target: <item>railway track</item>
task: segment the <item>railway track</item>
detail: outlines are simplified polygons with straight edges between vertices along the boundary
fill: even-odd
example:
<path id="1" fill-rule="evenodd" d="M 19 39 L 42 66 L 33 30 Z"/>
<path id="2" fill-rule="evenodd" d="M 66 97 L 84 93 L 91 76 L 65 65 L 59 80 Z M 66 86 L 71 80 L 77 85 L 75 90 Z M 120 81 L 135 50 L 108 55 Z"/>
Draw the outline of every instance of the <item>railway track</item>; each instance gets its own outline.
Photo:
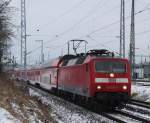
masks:
<path id="1" fill-rule="evenodd" d="M 147 117 L 150 117 L 150 112 L 148 111 L 146 112 L 146 116 L 144 112 L 144 111 L 140 112 L 138 110 L 134 111 L 133 109 L 135 109 L 131 106 L 128 106 L 131 104 L 134 105 L 139 106 L 146 109 L 148 106 L 150 110 L 149 103 L 145 103 L 140 101 L 135 100 L 131 100 L 130 104 L 128 105 L 125 109 L 119 110 L 120 109 L 115 109 L 110 111 L 106 111 L 102 112 L 98 110 L 91 110 L 93 109 L 89 110 L 95 113 L 105 117 L 116 122 L 121 123 L 129 123 L 127 122 L 136 123 L 140 123 L 138 122 L 146 123 L 150 123 L 150 118 Z M 34 86 L 30 84 L 29 83 L 28 87 L 35 90 L 36 91 L 41 91 L 39 92 L 45 95 L 46 94 L 47 96 L 47 93 L 51 93 L 49 91 L 44 89 L 40 87 Z M 57 96 L 56 94 L 55 96 Z M 144 116 L 143 114 L 144 113 Z"/>
<path id="2" fill-rule="evenodd" d="M 142 123 L 150 123 L 150 119 L 146 117 L 143 116 L 140 116 L 144 114 L 136 113 L 129 110 L 124 109 L 124 110 L 115 110 L 115 111 L 117 114 L 120 114 L 127 117 L 128 118 L 126 119 L 128 121 L 128 120 L 133 120 L 133 122 L 142 122 Z M 133 119 L 134 119 L 134 120 Z"/>
<path id="3" fill-rule="evenodd" d="M 105 113 L 101 114 L 103 115 L 107 117 L 108 117 L 108 118 L 120 123 L 126 123 L 130 122 L 137 123 L 141 122 L 142 123 L 150 123 L 150 109 L 148 109 L 145 107 L 149 104 L 148 103 L 142 102 L 140 100 L 140 103 L 142 105 L 136 105 L 136 104 L 131 106 L 130 104 L 125 107 L 124 109 L 120 110 L 116 109 L 112 111 Z M 135 100 L 133 101 L 135 102 L 139 102 L 139 101 Z M 146 105 L 146 106 L 144 105 L 145 103 Z M 139 106 L 141 107 L 136 107 Z"/>
<path id="4" fill-rule="evenodd" d="M 150 109 L 150 103 L 137 100 L 131 99 L 130 104 L 135 105 L 149 109 Z"/>
<path id="5" fill-rule="evenodd" d="M 140 123 L 138 122 L 143 123 L 148 123 L 150 122 L 148 121 L 145 122 L 145 119 L 144 118 L 142 119 L 143 118 L 139 119 L 138 118 L 133 116 L 130 114 L 119 111 L 113 111 L 115 112 L 103 113 L 102 115 L 118 123 Z"/>
<path id="6" fill-rule="evenodd" d="M 131 81 L 140 82 L 150 82 L 150 80 L 145 80 L 139 79 L 141 80 L 135 79 Z"/>
<path id="7" fill-rule="evenodd" d="M 149 108 L 150 104 L 149 103 L 136 100 L 131 100 L 130 104 L 127 104 L 127 106 L 125 108 L 120 110 L 121 109 L 115 109 L 111 111 L 106 113 L 102 113 L 102 115 L 108 117 L 108 118 L 120 123 L 129 123 L 127 122 L 136 123 L 140 123 L 138 122 L 145 123 L 150 123 L 150 106 Z"/>

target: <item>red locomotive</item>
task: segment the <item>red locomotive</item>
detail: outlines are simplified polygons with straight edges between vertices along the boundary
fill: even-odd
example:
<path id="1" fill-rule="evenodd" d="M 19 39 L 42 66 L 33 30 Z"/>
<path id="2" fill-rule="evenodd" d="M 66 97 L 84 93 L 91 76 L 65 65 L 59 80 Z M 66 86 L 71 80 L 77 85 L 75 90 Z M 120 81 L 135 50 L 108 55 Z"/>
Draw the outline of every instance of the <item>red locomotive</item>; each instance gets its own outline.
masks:
<path id="1" fill-rule="evenodd" d="M 74 100 L 78 98 L 78 99 L 87 100 L 85 101 L 93 100 L 97 102 L 112 102 L 118 104 L 116 103 L 126 102 L 128 101 L 131 95 L 131 87 L 130 68 L 129 63 L 127 59 L 117 58 L 115 58 L 113 53 L 108 51 L 109 50 L 90 50 L 87 54 L 83 53 L 76 55 L 66 55 L 52 60 L 48 63 L 38 68 L 35 68 L 29 69 L 25 72 L 24 70 L 18 70 L 13 72 L 12 76 L 16 78 L 22 80 L 31 82 L 32 84 L 36 84 L 50 90 L 53 90 L 59 92 L 59 94 L 65 94 L 68 96 L 72 97 Z"/>

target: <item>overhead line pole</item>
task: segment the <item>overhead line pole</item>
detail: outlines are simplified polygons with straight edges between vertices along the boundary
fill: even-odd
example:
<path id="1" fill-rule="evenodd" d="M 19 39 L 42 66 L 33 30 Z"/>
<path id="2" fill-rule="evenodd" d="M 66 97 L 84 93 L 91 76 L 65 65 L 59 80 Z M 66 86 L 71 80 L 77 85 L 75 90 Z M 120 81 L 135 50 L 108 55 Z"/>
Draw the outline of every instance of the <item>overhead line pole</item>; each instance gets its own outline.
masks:
<path id="1" fill-rule="evenodd" d="M 135 79 L 135 13 L 134 15 L 135 9 L 135 0 L 132 0 L 132 4 L 131 19 L 131 23 L 130 38 L 130 55 L 129 53 L 130 61 L 131 69 L 132 73 L 131 71 L 132 75 L 132 78 Z"/>
<path id="2" fill-rule="evenodd" d="M 21 63 L 24 67 L 26 70 L 26 66 L 27 62 L 26 64 L 27 58 L 26 60 L 27 55 L 26 57 L 27 50 L 26 37 L 26 4 L 25 0 L 21 0 Z"/>
<path id="3" fill-rule="evenodd" d="M 122 0 L 121 0 L 121 4 L 120 13 L 120 51 L 119 54 L 120 52 L 120 57 L 122 57 Z"/>
<path id="4" fill-rule="evenodd" d="M 125 1 L 123 0 L 121 0 L 120 14 L 120 57 L 126 58 L 125 57 Z"/>
<path id="5" fill-rule="evenodd" d="M 125 53 L 126 55 L 125 50 L 125 0 L 123 0 L 123 58 L 125 58 Z"/>

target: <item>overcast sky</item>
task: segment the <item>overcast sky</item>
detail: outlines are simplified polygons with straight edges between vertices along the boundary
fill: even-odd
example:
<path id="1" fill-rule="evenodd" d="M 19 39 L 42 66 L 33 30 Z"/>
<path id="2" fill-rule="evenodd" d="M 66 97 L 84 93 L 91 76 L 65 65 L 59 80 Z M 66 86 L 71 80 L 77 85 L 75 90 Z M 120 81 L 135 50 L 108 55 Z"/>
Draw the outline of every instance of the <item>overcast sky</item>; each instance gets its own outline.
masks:
<path id="1" fill-rule="evenodd" d="M 88 41 L 88 49 L 107 49 L 119 53 L 119 38 L 116 37 L 119 35 L 120 3 L 120 0 L 26 0 L 27 18 L 27 34 L 32 36 L 27 37 L 27 50 L 30 51 L 34 50 L 28 57 L 28 63 L 33 64 L 40 59 L 40 48 L 36 48 L 40 46 L 40 44 L 34 40 L 44 40 L 44 52 L 46 60 L 52 58 L 59 56 L 67 52 L 67 46 L 66 42 L 72 39 L 84 39 Z M 136 32 L 136 54 L 141 55 L 141 54 L 146 55 L 150 55 L 150 10 L 146 8 L 150 7 L 150 0 L 135 0 L 136 4 L 136 12 L 143 11 L 136 15 L 136 28 L 135 26 Z M 17 7 L 17 11 L 14 14 L 13 23 L 18 27 L 15 30 L 17 37 L 13 41 L 12 53 L 17 57 L 18 63 L 20 59 L 20 14 L 20 0 L 12 0 L 11 6 Z M 131 0 L 125 0 L 126 2 L 126 19 L 126 56 L 129 52 L 130 22 L 131 18 L 129 18 L 131 10 Z M 84 51 L 83 44 L 78 51 Z"/>

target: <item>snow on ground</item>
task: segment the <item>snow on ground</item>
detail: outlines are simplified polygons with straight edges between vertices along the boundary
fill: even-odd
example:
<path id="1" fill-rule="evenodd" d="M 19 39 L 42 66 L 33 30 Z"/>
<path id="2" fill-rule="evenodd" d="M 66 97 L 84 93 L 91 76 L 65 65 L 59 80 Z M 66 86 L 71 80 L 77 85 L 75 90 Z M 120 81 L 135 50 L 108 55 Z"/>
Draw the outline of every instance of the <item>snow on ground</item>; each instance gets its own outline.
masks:
<path id="1" fill-rule="evenodd" d="M 0 123 L 22 123 L 20 121 L 16 119 L 6 110 L 2 108 L 0 108 Z"/>
<path id="2" fill-rule="evenodd" d="M 87 110 L 75 105 L 63 100 L 64 99 L 61 99 L 52 95 L 48 95 L 39 93 L 34 91 L 35 90 L 30 89 L 29 91 L 30 95 L 38 97 L 41 102 L 52 107 L 52 115 L 55 120 L 60 123 L 112 123 L 114 122 L 104 117 L 91 112 Z"/>
<path id="3" fill-rule="evenodd" d="M 6 75 L 2 74 L 0 74 L 0 123 L 57 123 L 51 116 L 51 110 L 48 110 L 48 108 L 51 109 L 51 107 L 47 106 L 46 105 L 39 102 L 38 98 L 29 95 L 28 89 L 27 86 L 20 82 L 12 81 L 6 79 L 7 77 Z"/>
<path id="4" fill-rule="evenodd" d="M 137 85 L 132 85 L 131 91 L 132 91 L 133 98 L 136 99 L 141 100 L 146 102 L 150 102 L 150 86 L 143 86 L 136 84 Z"/>

